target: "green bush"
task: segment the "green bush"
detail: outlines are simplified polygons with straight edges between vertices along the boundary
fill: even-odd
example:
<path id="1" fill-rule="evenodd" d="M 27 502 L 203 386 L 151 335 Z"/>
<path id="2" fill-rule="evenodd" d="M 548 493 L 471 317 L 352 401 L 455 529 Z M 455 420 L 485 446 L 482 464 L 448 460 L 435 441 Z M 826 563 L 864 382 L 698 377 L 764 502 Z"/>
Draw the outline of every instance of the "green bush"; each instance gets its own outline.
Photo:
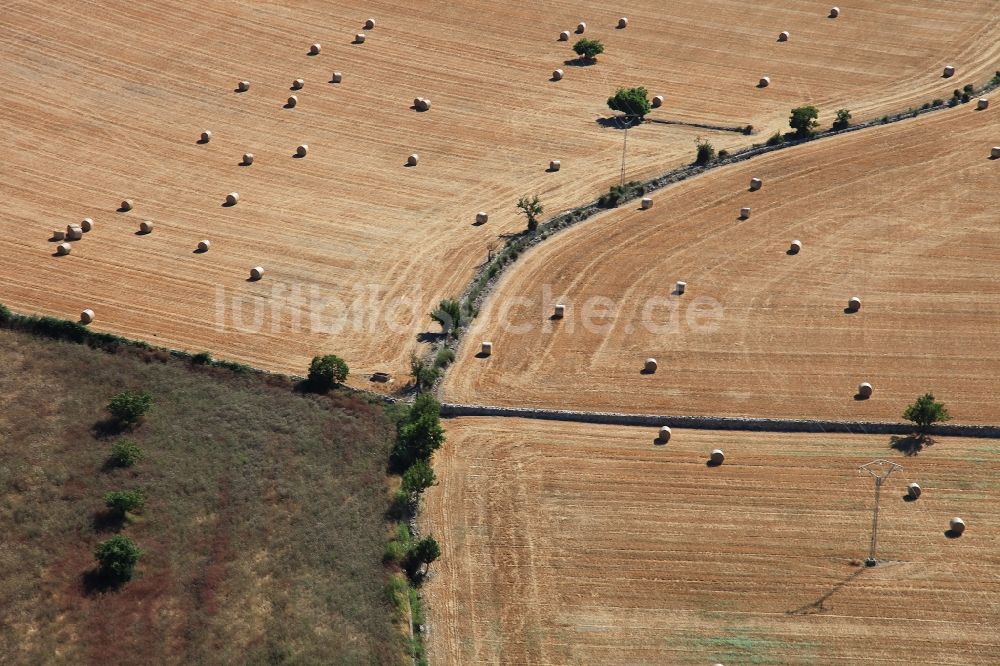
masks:
<path id="1" fill-rule="evenodd" d="M 974 86 L 971 84 L 966 84 L 963 88 L 963 93 L 969 94 L 970 95 L 974 93 Z"/>
<path id="2" fill-rule="evenodd" d="M 725 149 L 723 149 L 719 151 L 717 156 L 719 160 L 723 160 L 729 157 L 730 155 L 729 151 Z"/>
<path id="3" fill-rule="evenodd" d="M 526 195 L 519 198 L 516 204 L 516 208 L 527 218 L 527 232 L 532 233 L 538 228 L 538 218 L 542 215 L 544 208 L 538 195 L 533 195 L 531 198 Z"/>
<path id="4" fill-rule="evenodd" d="M 414 353 L 411 357 L 411 374 L 414 380 L 414 384 L 418 391 L 422 391 L 430 389 L 439 378 L 441 373 L 440 369 L 424 362 L 424 361 Z"/>
<path id="5" fill-rule="evenodd" d="M 198 365 L 210 365 L 212 362 L 212 355 L 208 352 L 201 352 L 196 354 L 191 358 L 191 362 Z"/>
<path id="6" fill-rule="evenodd" d="M 345 361 L 336 355 L 330 354 L 322 356 L 317 356 L 312 359 L 308 374 L 308 383 L 311 390 L 321 393 L 325 393 L 335 386 L 345 382 L 350 372 Z"/>
<path id="7" fill-rule="evenodd" d="M 696 148 L 697 146 L 695 165 L 706 165 L 715 159 L 716 155 L 714 147 L 706 140 L 701 140 L 700 138 L 696 140 Z"/>
<path id="8" fill-rule="evenodd" d="M 642 184 L 637 181 L 631 181 L 623 186 L 619 185 L 614 185 L 610 187 L 609 192 L 598 199 L 598 206 L 605 208 L 611 208 L 616 207 L 624 200 L 635 193 L 641 190 Z"/>
<path id="9" fill-rule="evenodd" d="M 440 324 L 443 332 L 446 337 L 458 338 L 458 331 L 462 324 L 461 305 L 459 301 L 454 299 L 446 299 L 439 302 L 439 307 L 430 313 L 430 318 Z"/>
<path id="10" fill-rule="evenodd" d="M 145 502 L 145 495 L 141 489 L 126 491 L 113 491 L 106 494 L 104 498 L 107 508 L 124 517 L 126 513 L 137 513 L 143 509 Z"/>
<path id="11" fill-rule="evenodd" d="M 429 461 L 432 454 L 444 441 L 444 432 L 440 422 L 440 404 L 429 393 L 421 393 L 416 399 L 405 419 L 400 423 L 392 454 L 392 467 L 397 470 L 406 470 L 417 461 Z"/>
<path id="12" fill-rule="evenodd" d="M 789 121 L 789 126 L 795 130 L 795 134 L 797 138 L 807 138 L 813 135 L 815 128 L 818 127 L 818 118 L 819 112 L 817 108 L 813 106 L 805 106 L 792 109 Z"/>
<path id="13" fill-rule="evenodd" d="M 436 482 L 436 476 L 431 466 L 425 461 L 421 460 L 417 460 L 407 469 L 402 478 L 402 491 L 408 495 L 418 494 L 427 488 L 433 486 Z"/>
<path id="14" fill-rule="evenodd" d="M 939 107 L 943 105 L 944 105 L 944 100 L 943 100 L 939 98 L 938 99 L 934 99 L 932 102 L 932 106 L 935 107 Z"/>
<path id="15" fill-rule="evenodd" d="M 837 131 L 845 129 L 850 126 L 851 114 L 849 110 L 845 109 L 839 109 L 836 113 L 836 118 L 832 125 L 832 129 Z"/>
<path id="16" fill-rule="evenodd" d="M 776 133 L 767 139 L 766 144 L 768 146 L 774 146 L 779 145 L 784 143 L 785 139 L 783 135 L 779 132 Z"/>
<path id="17" fill-rule="evenodd" d="M 627 116 L 642 118 L 651 111 L 651 103 L 648 97 L 648 90 L 644 87 L 639 87 L 629 88 L 619 87 L 615 94 L 607 99 L 607 105 L 611 110 L 623 113 Z"/>
<path id="18" fill-rule="evenodd" d="M 413 545 L 408 554 L 406 560 L 406 568 L 412 577 L 417 571 L 421 565 L 429 565 L 440 557 L 440 547 L 437 541 L 431 536 L 427 536 Z"/>
<path id="19" fill-rule="evenodd" d="M 95 557 L 99 564 L 101 573 L 116 580 L 124 582 L 132 578 L 136 564 L 143 554 L 137 546 L 129 537 L 122 535 L 117 535 L 100 543 L 95 550 Z"/>
<path id="20" fill-rule="evenodd" d="M 10 322 L 13 316 L 10 310 L 4 305 L 0 302 L 0 324 L 6 324 Z"/>
<path id="21" fill-rule="evenodd" d="M 572 50 L 578 55 L 588 60 L 594 60 L 596 56 L 604 53 L 604 47 L 601 41 L 582 38 L 575 43 Z"/>
<path id="22" fill-rule="evenodd" d="M 455 360 L 455 354 L 453 350 L 447 347 L 442 347 L 436 354 L 434 365 L 438 368 L 444 368 Z"/>
<path id="23" fill-rule="evenodd" d="M 114 465 L 120 467 L 128 467 L 133 465 L 142 459 L 143 455 L 141 450 L 134 441 L 127 439 L 120 439 L 112 444 L 112 450 L 110 458 L 110 462 Z"/>
<path id="24" fill-rule="evenodd" d="M 126 390 L 114 396 L 108 406 L 108 411 L 122 424 L 133 424 L 139 421 L 148 411 L 152 404 L 152 396 L 146 392 Z"/>

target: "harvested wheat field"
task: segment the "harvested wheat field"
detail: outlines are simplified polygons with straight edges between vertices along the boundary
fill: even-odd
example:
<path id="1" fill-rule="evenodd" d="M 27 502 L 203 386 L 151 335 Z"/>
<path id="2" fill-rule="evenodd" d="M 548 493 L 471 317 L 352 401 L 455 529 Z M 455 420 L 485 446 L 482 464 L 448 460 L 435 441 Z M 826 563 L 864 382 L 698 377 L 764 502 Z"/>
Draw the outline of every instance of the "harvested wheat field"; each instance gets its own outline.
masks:
<path id="1" fill-rule="evenodd" d="M 1000 423 L 1000 343 L 995 332 L 1000 310 L 1000 240 L 995 233 L 1000 162 L 989 159 L 990 147 L 1000 142 L 997 118 L 967 105 L 926 117 L 796 147 L 714 172 L 653 195 L 655 206 L 644 212 L 636 202 L 577 226 L 524 254 L 487 302 L 446 383 L 446 398 L 455 402 L 662 414 L 854 419 L 897 419 L 915 396 L 929 390 L 948 405 L 956 422 Z M 475 358 L 479 339 L 493 341 L 491 358 Z M 861 382 L 874 386 L 871 400 L 854 399 Z M 566 318 L 552 322 L 553 302 L 566 304 Z M 656 374 L 641 374 L 646 357 L 658 360 Z M 860 297 L 861 310 L 846 313 L 850 297 Z M 749 192 L 751 176 L 763 179 L 761 190 Z M 792 240 L 801 240 L 802 251 L 789 255 Z M 678 280 L 687 282 L 683 296 L 673 293 Z M 737 220 L 741 207 L 751 208 L 749 219 Z"/>
<path id="2" fill-rule="evenodd" d="M 443 552 L 425 586 L 430 619 L 430 656 L 433 663 L 552 664 L 583 663 L 650 664 L 995 664 L 1000 653 L 1000 546 L 1000 448 L 996 441 L 944 438 L 911 458 L 889 449 L 888 437 L 855 435 L 796 435 L 676 430 L 668 446 L 653 445 L 655 430 L 506 419 L 460 419 L 447 422 L 448 442 L 434 459 L 441 485 L 428 490 L 422 526 L 442 540 Z M 882 493 L 877 568 L 860 567 L 868 549 L 874 483 L 856 468 L 883 455 L 905 467 L 888 479 Z M 959 539 L 944 536 L 951 517 L 962 516 L 969 527 Z M 919 501 L 906 502 L 901 498 L 912 480 L 924 487 Z M 723 448 L 726 462 L 715 469 L 705 465 L 710 450 Z"/>
<path id="3" fill-rule="evenodd" d="M 434 302 L 458 293 L 499 235 L 520 228 L 512 203 L 523 193 L 540 193 L 550 214 L 594 197 L 617 177 L 622 134 L 596 121 L 610 115 L 603 102 L 616 86 L 644 84 L 667 101 L 651 118 L 713 124 L 753 124 L 761 130 L 781 125 L 790 106 L 813 101 L 824 109 L 824 123 L 836 107 L 849 107 L 862 119 L 945 95 L 958 83 L 982 83 L 993 71 L 998 48 L 997 2 L 862 2 L 831 21 L 820 3 L 780 2 L 767 9 L 730 1 L 632 4 L 628 29 L 614 30 L 620 10 L 593 1 L 551 6 L 478 2 L 268 3 L 227 1 L 134 3 L 116 1 L 89 3 L 7 2 L 0 22 L 1 145 L 0 300 L 20 311 L 74 318 L 84 308 L 95 310 L 94 328 L 284 371 L 301 371 L 316 352 L 337 352 L 358 375 L 404 369 Z M 646 177 L 691 160 L 698 134 L 729 150 L 755 138 L 681 125 L 647 124 L 630 132 L 628 178 Z M 564 63 L 573 55 L 557 34 L 586 19 L 588 36 L 604 40 L 607 50 L 595 67 Z M 92 217 L 96 226 L 58 259 L 50 231 Z M 377 18 L 363 44 L 352 42 L 368 16 Z M 427 113 L 410 108 L 416 96 L 434 100 Z M 765 91 L 753 87 L 764 72 L 774 81 Z M 940 78 L 946 62 L 958 68 L 953 79 Z M 264 278 L 248 282 L 251 267 L 265 268 Z M 473 225 L 478 210 L 490 214 L 488 225 Z M 568 72 L 559 83 L 548 80 L 556 66 Z M 550 159 L 562 160 L 561 172 L 545 173 Z M 128 213 L 114 211 L 126 197 L 135 203 Z M 144 220 L 154 222 L 151 233 L 135 234 Z M 775 42 L 780 30 L 792 32 L 788 44 Z M 419 155 L 419 166 L 403 167 L 411 153 Z M 235 205 L 223 206 L 229 192 L 240 194 Z M 201 240 L 209 240 L 211 251 L 195 252 Z M 295 108 L 285 102 L 294 87 Z"/>

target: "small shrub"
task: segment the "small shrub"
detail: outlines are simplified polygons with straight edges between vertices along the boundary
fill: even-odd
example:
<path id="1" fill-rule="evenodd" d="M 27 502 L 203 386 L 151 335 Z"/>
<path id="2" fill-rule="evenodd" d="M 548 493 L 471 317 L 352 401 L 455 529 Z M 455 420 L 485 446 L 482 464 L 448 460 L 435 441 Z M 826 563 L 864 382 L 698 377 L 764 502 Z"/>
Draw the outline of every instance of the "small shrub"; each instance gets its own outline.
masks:
<path id="1" fill-rule="evenodd" d="M 401 563 L 407 554 L 407 547 L 395 539 L 389 541 L 386 545 L 383 557 L 383 561 L 387 563 Z"/>
<path id="2" fill-rule="evenodd" d="M 573 51 L 578 55 L 588 60 L 594 60 L 599 55 L 604 53 L 604 47 L 602 41 L 583 38 L 574 43 Z"/>
<path id="3" fill-rule="evenodd" d="M 931 103 L 933 107 L 939 107 L 943 105 L 944 105 L 944 100 L 943 100 L 939 98 L 938 99 L 934 99 Z"/>
<path id="4" fill-rule="evenodd" d="M 714 147 L 706 140 L 701 140 L 699 137 L 696 141 L 696 148 L 697 148 L 695 164 L 698 165 L 706 165 L 715 159 L 716 155 Z"/>
<path id="5" fill-rule="evenodd" d="M 718 156 L 717 156 L 719 160 L 723 160 L 729 157 L 730 154 L 728 150 L 724 149 L 723 149 L 718 152 Z"/>
<path id="6" fill-rule="evenodd" d="M 776 132 L 776 133 L 767 139 L 766 144 L 768 146 L 774 146 L 783 144 L 785 140 L 784 136 L 780 132 Z"/>
<path id="7" fill-rule="evenodd" d="M 127 439 L 121 439 L 116 441 L 112 445 L 112 451 L 110 457 L 111 464 L 118 467 L 128 467 L 133 465 L 142 459 L 143 455 L 141 450 L 134 441 Z"/>
<path id="8" fill-rule="evenodd" d="M 971 95 L 968 93 L 963 93 L 961 97 L 961 101 L 964 105 L 964 103 L 968 103 L 971 99 Z"/>
<path id="9" fill-rule="evenodd" d="M 122 535 L 117 535 L 100 543 L 95 550 L 95 557 L 99 565 L 101 573 L 115 580 L 123 582 L 131 579 L 136 565 L 143 553 L 129 537 Z"/>
<path id="10" fill-rule="evenodd" d="M 114 396 L 108 406 L 108 410 L 119 422 L 127 425 L 136 423 L 147 413 L 152 403 L 152 397 L 148 392 L 126 390 Z"/>
<path id="11" fill-rule="evenodd" d="M 742 134 L 746 135 L 748 136 L 753 134 L 754 129 L 753 125 L 748 124 L 743 128 L 742 129 Z"/>
<path id="12" fill-rule="evenodd" d="M 836 117 L 832 125 L 832 129 L 836 131 L 842 130 L 847 128 L 850 126 L 851 114 L 849 110 L 845 109 L 839 109 L 836 113 Z"/>
<path id="13" fill-rule="evenodd" d="M 974 86 L 971 84 L 966 84 L 963 88 L 963 93 L 969 94 L 970 95 L 974 93 Z"/>
<path id="14" fill-rule="evenodd" d="M 948 100 L 947 105 L 949 107 L 953 107 L 957 106 L 959 102 L 958 98 L 953 97 Z"/>
<path id="15" fill-rule="evenodd" d="M 12 314 L 10 310 L 4 305 L 0 303 L 0 324 L 6 324 L 10 322 L 12 318 Z"/>
<path id="16" fill-rule="evenodd" d="M 418 460 L 411 465 L 403 475 L 401 490 L 408 495 L 418 494 L 428 487 L 433 486 L 436 482 L 436 477 L 432 468 L 426 461 Z"/>
<path id="17" fill-rule="evenodd" d="M 323 356 L 317 356 L 313 358 L 310 366 L 307 380 L 311 390 L 324 394 L 336 385 L 341 384 L 347 379 L 349 372 L 346 362 L 335 355 L 331 354 Z"/>
<path id="18" fill-rule="evenodd" d="M 141 488 L 129 491 L 113 491 L 106 494 L 104 498 L 107 508 L 124 517 L 128 513 L 137 513 L 143 509 L 145 501 L 145 496 Z"/>
<path id="19" fill-rule="evenodd" d="M 411 357 L 411 374 L 414 380 L 414 384 L 418 391 L 424 391 L 429 389 L 433 386 L 440 376 L 440 370 L 432 365 L 426 363 L 414 353 Z"/>
<path id="20" fill-rule="evenodd" d="M 434 365 L 438 368 L 444 368 L 455 360 L 455 354 L 453 350 L 446 347 L 440 349 L 436 355 Z"/>
<path id="21" fill-rule="evenodd" d="M 212 362 L 212 355 L 206 351 L 195 354 L 191 359 L 191 363 L 198 365 L 210 365 Z"/>

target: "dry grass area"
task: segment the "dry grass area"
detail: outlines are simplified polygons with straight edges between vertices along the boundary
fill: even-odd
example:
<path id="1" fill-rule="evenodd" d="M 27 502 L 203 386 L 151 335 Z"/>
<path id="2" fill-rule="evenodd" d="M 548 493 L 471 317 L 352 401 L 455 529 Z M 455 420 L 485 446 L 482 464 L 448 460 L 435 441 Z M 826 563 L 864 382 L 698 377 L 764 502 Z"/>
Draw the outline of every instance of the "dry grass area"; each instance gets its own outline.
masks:
<path id="1" fill-rule="evenodd" d="M 0 330 L 0 526 L 0 662 L 7 664 L 410 663 L 386 588 L 388 574 L 380 561 L 390 528 L 384 516 L 388 501 L 385 468 L 394 430 L 379 407 L 345 396 L 318 397 L 294 394 L 287 385 L 171 361 L 156 353 L 123 351 L 115 355 Z M 115 436 L 108 431 L 105 408 L 111 396 L 125 388 L 150 391 L 155 402 L 144 423 L 127 435 L 141 447 L 145 457 L 133 467 L 117 468 L 107 462 Z M 94 547 L 117 531 L 131 537 L 144 552 L 135 578 L 120 589 L 106 589 L 94 575 Z M 147 507 L 134 519 L 117 521 L 104 510 L 105 492 L 143 488 Z"/>
<path id="2" fill-rule="evenodd" d="M 730 0 L 631 3 L 629 29 L 613 30 L 620 10 L 601 3 L 388 2 L 300 3 L 205 1 L 43 3 L 6 1 L 0 23 L 0 71 L 3 214 L 0 218 L 0 272 L 4 302 L 24 312 L 73 317 L 86 306 L 96 310 L 99 329 L 279 370 L 301 372 L 314 353 L 336 351 L 359 373 L 403 370 L 437 298 L 458 293 L 498 235 L 521 228 L 512 204 L 520 194 L 538 192 L 551 213 L 596 196 L 618 177 L 621 133 L 595 122 L 608 114 L 603 101 L 617 85 L 645 84 L 668 101 L 655 117 L 693 122 L 753 124 L 763 131 L 781 126 L 791 105 L 818 103 L 827 123 L 835 107 L 849 107 L 860 119 L 916 104 L 992 74 L 999 47 L 996 1 L 857 2 L 837 20 L 826 19 L 826 4 L 781 1 L 764 8 Z M 710 135 L 717 148 L 732 148 L 758 139 L 682 126 L 647 125 L 629 133 L 629 178 L 648 176 L 692 159 L 697 134 Z M 571 52 L 554 38 L 582 18 L 608 48 L 597 67 L 562 65 Z M 97 225 L 68 257 L 54 258 L 49 232 L 91 216 Z M 305 79 L 296 109 L 282 109 L 293 78 Z M 379 23 L 362 46 L 349 43 L 369 15 Z M 416 95 L 432 98 L 432 111 L 419 114 L 408 107 Z M 245 282 L 255 264 L 267 269 L 263 282 Z M 144 218 L 156 223 L 151 236 L 133 235 Z M 236 207 L 220 206 L 230 190 L 242 194 Z M 471 225 L 479 209 L 492 215 L 487 226 Z M 126 196 L 137 203 L 131 213 L 114 212 Z M 939 76 L 945 62 L 959 68 L 953 80 Z M 421 154 L 418 168 L 402 167 L 411 151 Z M 753 87 L 764 72 L 773 77 L 770 89 Z M 208 254 L 192 253 L 201 239 L 213 241 Z M 552 158 L 563 160 L 560 173 L 543 172 Z M 291 157 L 302 142 L 311 148 L 305 160 Z M 561 65 L 567 78 L 555 84 L 547 77 Z M 252 167 L 237 166 L 245 151 L 257 157 Z M 209 144 L 195 143 L 206 127 L 215 133 Z M 246 94 L 233 92 L 238 79 L 253 84 Z M 779 30 L 792 31 L 790 43 L 775 42 Z M 306 49 L 318 40 L 322 53 L 310 58 Z M 343 83 L 328 83 L 333 70 L 343 71 Z"/>
<path id="3" fill-rule="evenodd" d="M 711 173 L 654 195 L 654 208 L 642 212 L 634 203 L 581 224 L 525 254 L 489 299 L 445 383 L 447 399 L 457 402 L 648 413 L 897 420 L 916 395 L 932 390 L 959 422 L 1000 423 L 1000 344 L 995 332 L 1000 309 L 1000 241 L 997 237 L 995 188 L 1000 176 L 1000 162 L 989 159 L 990 147 L 1000 142 L 995 110 L 978 112 L 970 104 L 927 117 L 804 145 Z M 859 382 L 874 384 L 872 400 L 854 400 Z M 480 339 L 494 342 L 492 358 L 475 358 Z M 566 320 L 548 321 L 555 302 L 567 303 Z M 653 375 L 640 374 L 645 357 L 657 358 L 660 369 Z M 859 313 L 844 313 L 849 297 L 863 299 Z M 747 191 L 752 175 L 764 179 L 761 191 Z M 671 295 L 677 279 L 688 282 L 684 296 Z M 804 243 L 799 255 L 785 254 L 794 238 Z M 744 205 L 753 208 L 749 220 L 736 219 Z"/>
<path id="4" fill-rule="evenodd" d="M 892 450 L 883 436 L 770 434 L 676 430 L 668 446 L 653 445 L 653 430 L 506 419 L 460 419 L 447 422 L 448 442 L 434 459 L 441 485 L 429 490 L 422 522 L 442 540 L 443 554 L 425 588 L 431 620 L 429 653 L 434 663 L 535 664 L 600 663 L 632 664 L 995 664 L 1000 648 L 1000 518 L 1000 447 L 996 441 L 944 438 L 910 458 Z M 859 475 L 857 466 L 885 456 L 905 467 L 888 481 L 882 496 L 879 555 L 886 563 L 872 570 L 857 566 L 867 553 L 873 495 L 873 480 Z M 969 524 L 964 536 L 951 540 L 943 534 L 956 514 Z M 925 493 L 917 502 L 903 502 L 902 495 L 910 481 L 920 482 Z M 714 469 L 705 465 L 710 449 L 724 448 L 726 463 Z"/>

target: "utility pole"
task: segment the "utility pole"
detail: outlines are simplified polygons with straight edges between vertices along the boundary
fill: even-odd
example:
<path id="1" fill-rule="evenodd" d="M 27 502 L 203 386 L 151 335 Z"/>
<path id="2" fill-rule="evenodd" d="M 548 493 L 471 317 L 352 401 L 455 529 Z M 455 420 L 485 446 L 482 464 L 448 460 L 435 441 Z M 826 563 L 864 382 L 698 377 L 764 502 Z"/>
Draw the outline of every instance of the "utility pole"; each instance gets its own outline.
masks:
<path id="1" fill-rule="evenodd" d="M 875 495 L 872 524 L 872 531 L 868 556 L 865 562 L 865 566 L 870 567 L 876 566 L 878 562 L 876 558 L 877 534 L 880 503 L 880 493 L 883 482 L 896 470 L 901 470 L 902 466 L 883 459 L 879 459 L 859 467 L 859 471 L 866 473 L 873 477 L 875 481 Z"/>

